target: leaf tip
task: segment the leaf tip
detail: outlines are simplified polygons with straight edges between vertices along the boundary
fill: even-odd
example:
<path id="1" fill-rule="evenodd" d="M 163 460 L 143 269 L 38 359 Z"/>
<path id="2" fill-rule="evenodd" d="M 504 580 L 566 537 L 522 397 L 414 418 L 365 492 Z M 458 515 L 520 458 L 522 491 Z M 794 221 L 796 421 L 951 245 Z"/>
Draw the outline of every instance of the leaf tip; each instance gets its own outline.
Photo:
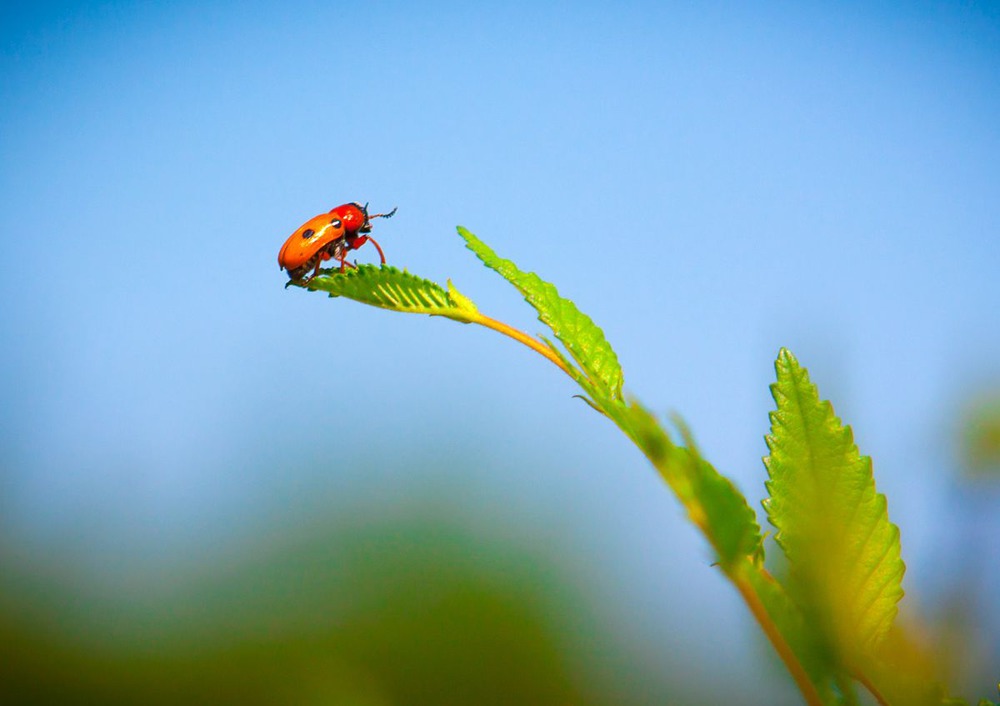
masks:
<path id="1" fill-rule="evenodd" d="M 464 295 L 455 288 L 450 278 L 446 282 L 447 287 L 446 289 L 449 302 L 456 308 L 462 311 L 471 314 L 475 314 L 479 312 L 473 301 Z"/>
<path id="2" fill-rule="evenodd" d="M 788 348 L 783 346 L 779 350 L 775 363 L 775 368 L 800 368 L 797 358 L 794 355 Z"/>

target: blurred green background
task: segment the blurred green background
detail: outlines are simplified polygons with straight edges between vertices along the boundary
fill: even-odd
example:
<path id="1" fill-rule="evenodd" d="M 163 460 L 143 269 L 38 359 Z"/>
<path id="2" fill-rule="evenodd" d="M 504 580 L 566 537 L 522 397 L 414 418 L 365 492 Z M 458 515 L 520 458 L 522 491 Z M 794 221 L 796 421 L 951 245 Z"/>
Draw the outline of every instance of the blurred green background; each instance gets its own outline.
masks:
<path id="1" fill-rule="evenodd" d="M 518 296 L 462 248 L 453 227 L 463 223 L 499 252 L 552 281 L 605 329 L 623 364 L 627 388 L 655 409 L 682 413 L 709 459 L 756 503 L 762 497 L 772 361 L 780 345 L 792 349 L 871 456 L 908 564 L 903 614 L 946 653 L 952 681 L 964 696 L 993 695 L 1000 662 L 1000 549 L 994 408 L 1000 376 L 1000 12 L 996 3 L 656 3 L 148 2 L 0 2 L 0 227 L 7 267 L 0 296 L 0 703 L 725 703 L 798 704 L 801 699 L 666 488 L 619 433 L 571 395 L 577 391 L 551 365 L 489 332 L 434 319 L 394 315 L 284 287 L 275 259 L 281 243 L 303 220 L 349 200 L 399 212 L 375 230 L 391 264 L 443 283 L 448 277 L 486 313 L 532 332 L 540 327 Z"/>
<path id="2" fill-rule="evenodd" d="M 339 526 L 311 523 L 227 553 L 226 561 L 127 590 L 104 588 L 83 577 L 25 574 L 12 586 L 7 575 L 2 628 L 3 697 L 22 703 L 305 703 L 570 704 L 673 702 L 684 693 L 661 674 L 646 672 L 624 679 L 614 671 L 627 668 L 627 649 L 571 583 L 572 572 L 559 557 L 470 530 L 467 522 L 449 518 L 446 506 L 404 508 L 395 519 L 342 518 Z"/>

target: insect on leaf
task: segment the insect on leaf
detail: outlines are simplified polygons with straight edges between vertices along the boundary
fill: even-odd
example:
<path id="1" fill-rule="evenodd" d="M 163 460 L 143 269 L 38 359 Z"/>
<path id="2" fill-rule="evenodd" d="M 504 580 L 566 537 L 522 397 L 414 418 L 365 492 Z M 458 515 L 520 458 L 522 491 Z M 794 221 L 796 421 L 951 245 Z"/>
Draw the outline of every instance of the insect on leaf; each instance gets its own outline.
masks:
<path id="1" fill-rule="evenodd" d="M 764 460 L 770 479 L 766 484 L 771 497 L 763 502 L 772 523 L 777 529 L 776 540 L 789 560 L 789 594 L 800 604 L 810 623 L 823 635 L 823 642 L 833 659 L 843 664 L 860 663 L 873 652 L 893 624 L 902 591 L 901 582 L 904 571 L 898 528 L 889 521 L 885 496 L 876 491 L 870 458 L 859 454 L 850 428 L 841 424 L 829 402 L 821 400 L 816 387 L 791 353 L 783 349 L 776 360 L 777 382 L 770 387 L 778 408 L 771 415 L 771 432 L 767 439 L 770 455 Z"/>
<path id="2" fill-rule="evenodd" d="M 477 312 L 475 305 L 449 282 L 447 290 L 435 283 L 389 266 L 360 265 L 343 273 L 336 271 L 326 272 L 300 285 L 311 290 L 327 291 L 331 297 L 343 297 L 381 308 L 401 312 L 443 316 L 468 323 Z"/>
<path id="3" fill-rule="evenodd" d="M 600 387 L 604 395 L 613 400 L 620 400 L 623 381 L 623 374 L 616 355 L 601 329 L 571 301 L 560 296 L 555 287 L 534 273 L 521 271 L 512 261 L 501 258 L 489 247 L 468 230 L 460 226 L 458 231 L 468 247 L 486 266 L 500 274 L 521 292 L 527 302 L 537 311 L 540 321 L 549 327 L 592 382 Z"/>

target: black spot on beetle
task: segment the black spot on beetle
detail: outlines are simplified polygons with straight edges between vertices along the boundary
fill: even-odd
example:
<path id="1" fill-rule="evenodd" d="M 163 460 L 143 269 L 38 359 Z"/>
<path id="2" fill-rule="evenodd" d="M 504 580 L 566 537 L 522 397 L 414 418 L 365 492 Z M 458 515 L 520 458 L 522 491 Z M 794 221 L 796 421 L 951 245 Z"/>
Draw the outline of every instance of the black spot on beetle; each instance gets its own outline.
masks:
<path id="1" fill-rule="evenodd" d="M 335 228 L 339 228 L 343 225 L 342 224 L 340 220 L 336 218 L 335 218 L 330 221 L 330 225 L 334 226 Z"/>
<path id="2" fill-rule="evenodd" d="M 302 234 L 302 238 L 308 238 L 314 235 L 315 231 L 312 229 L 306 229 Z"/>

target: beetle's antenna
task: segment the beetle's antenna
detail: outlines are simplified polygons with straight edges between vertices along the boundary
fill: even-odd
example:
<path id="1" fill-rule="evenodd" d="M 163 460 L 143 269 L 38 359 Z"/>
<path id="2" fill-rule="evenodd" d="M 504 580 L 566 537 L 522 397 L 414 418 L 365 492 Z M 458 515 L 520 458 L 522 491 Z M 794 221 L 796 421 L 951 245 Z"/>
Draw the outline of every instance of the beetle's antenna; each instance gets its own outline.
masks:
<path id="1" fill-rule="evenodd" d="M 368 216 L 369 220 L 380 217 L 386 218 L 390 218 L 395 214 L 399 207 L 394 207 L 390 212 L 386 213 L 372 215 Z"/>

